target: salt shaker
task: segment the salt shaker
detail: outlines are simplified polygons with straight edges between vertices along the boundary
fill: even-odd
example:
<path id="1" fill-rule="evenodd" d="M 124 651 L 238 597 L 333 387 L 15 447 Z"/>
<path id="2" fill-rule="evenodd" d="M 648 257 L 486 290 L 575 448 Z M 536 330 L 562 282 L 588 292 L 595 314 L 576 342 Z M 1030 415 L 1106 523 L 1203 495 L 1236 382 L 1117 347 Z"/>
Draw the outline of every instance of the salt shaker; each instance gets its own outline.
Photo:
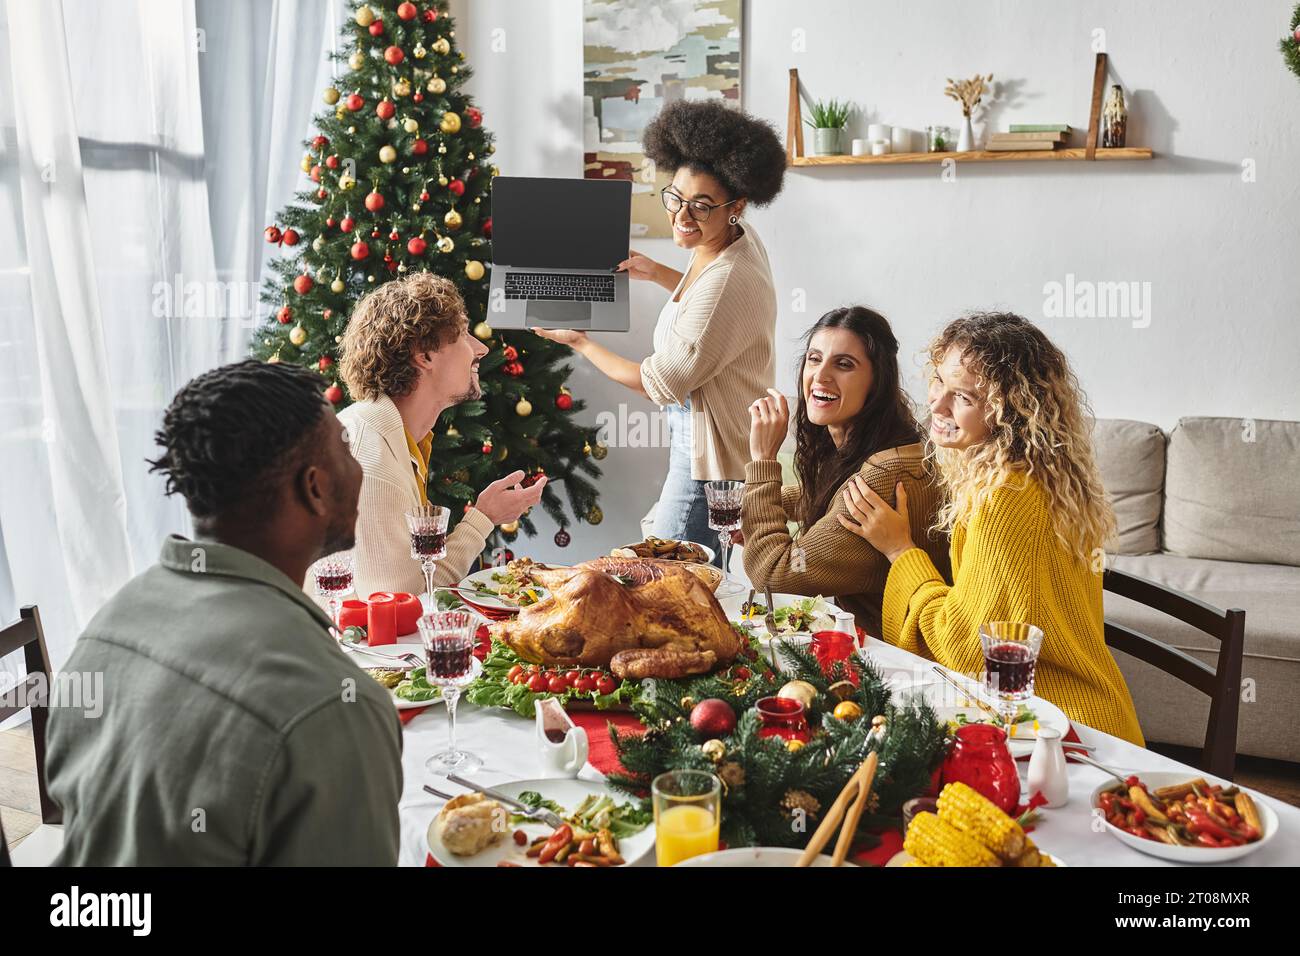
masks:
<path id="1" fill-rule="evenodd" d="M 1041 793 L 1046 800 L 1045 807 L 1054 808 L 1063 806 L 1068 802 L 1069 788 L 1066 761 L 1062 745 L 1060 730 L 1040 726 L 1034 748 L 1029 763 L 1027 777 L 1027 792 L 1031 797 L 1035 793 Z"/>

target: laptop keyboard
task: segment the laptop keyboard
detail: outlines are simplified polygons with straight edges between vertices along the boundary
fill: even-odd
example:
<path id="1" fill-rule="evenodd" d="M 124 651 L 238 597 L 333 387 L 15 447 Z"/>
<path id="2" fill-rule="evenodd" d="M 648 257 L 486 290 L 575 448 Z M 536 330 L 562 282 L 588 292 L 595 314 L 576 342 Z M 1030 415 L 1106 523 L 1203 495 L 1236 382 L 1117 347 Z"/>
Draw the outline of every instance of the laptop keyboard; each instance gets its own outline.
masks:
<path id="1" fill-rule="evenodd" d="M 504 289 L 506 299 L 551 300 L 572 300 L 602 302 L 615 302 L 615 278 L 610 275 L 597 275 L 509 272 L 505 277 Z"/>

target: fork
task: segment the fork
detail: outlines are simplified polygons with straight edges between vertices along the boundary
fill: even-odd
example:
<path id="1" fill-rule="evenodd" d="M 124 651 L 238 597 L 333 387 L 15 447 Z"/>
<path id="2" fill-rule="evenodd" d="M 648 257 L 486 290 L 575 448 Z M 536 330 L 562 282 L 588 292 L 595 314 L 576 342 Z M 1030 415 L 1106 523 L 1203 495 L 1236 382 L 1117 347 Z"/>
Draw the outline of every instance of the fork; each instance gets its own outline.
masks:
<path id="1" fill-rule="evenodd" d="M 766 607 L 766 612 L 764 616 L 764 625 L 770 637 L 769 646 L 773 670 L 779 670 L 776 646 L 776 642 L 778 635 L 773 610 L 773 602 L 770 587 L 765 587 L 764 591 Z"/>
<path id="2" fill-rule="evenodd" d="M 363 655 L 372 660 L 385 662 L 391 666 L 393 662 L 400 661 L 407 664 L 411 668 L 423 667 L 425 662 L 415 654 L 409 652 L 398 655 L 391 655 L 380 654 L 349 645 L 348 642 L 340 642 L 340 647 L 352 653 Z"/>

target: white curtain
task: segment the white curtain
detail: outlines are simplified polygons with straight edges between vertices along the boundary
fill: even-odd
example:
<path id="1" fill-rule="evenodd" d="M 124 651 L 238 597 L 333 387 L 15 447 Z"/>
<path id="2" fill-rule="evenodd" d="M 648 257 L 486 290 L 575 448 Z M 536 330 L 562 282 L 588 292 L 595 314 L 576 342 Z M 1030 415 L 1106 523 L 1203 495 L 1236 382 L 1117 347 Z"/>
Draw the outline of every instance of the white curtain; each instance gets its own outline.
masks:
<path id="1" fill-rule="evenodd" d="M 52 662 L 59 667 L 92 615 L 128 578 L 152 564 L 165 534 L 191 530 L 182 501 L 163 497 L 161 481 L 146 470 L 162 411 L 181 384 L 208 368 L 242 357 L 262 311 L 257 298 L 266 257 L 279 252 L 262 241 L 262 229 L 302 182 L 297 162 L 331 68 L 325 60 L 344 8 L 343 0 L 47 0 L 10 0 L 0 7 L 0 486 L 0 622 L 13 621 L 21 604 L 40 605 Z M 0 688 L 18 667 L 11 658 L 0 671 Z"/>

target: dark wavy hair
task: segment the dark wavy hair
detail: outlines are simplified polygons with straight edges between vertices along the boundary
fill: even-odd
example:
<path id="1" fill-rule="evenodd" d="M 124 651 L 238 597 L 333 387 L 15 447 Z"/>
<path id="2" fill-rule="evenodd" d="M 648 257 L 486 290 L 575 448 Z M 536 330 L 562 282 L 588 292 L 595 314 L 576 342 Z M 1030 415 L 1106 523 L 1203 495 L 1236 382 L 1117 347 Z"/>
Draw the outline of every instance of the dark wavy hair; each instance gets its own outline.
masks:
<path id="1" fill-rule="evenodd" d="M 642 132 L 643 153 L 660 168 L 674 171 L 683 166 L 716 177 L 733 198 L 744 198 L 758 206 L 769 204 L 781 191 L 787 158 L 778 134 L 769 123 L 715 100 L 694 102 L 680 101 L 665 106 Z"/>
<path id="2" fill-rule="evenodd" d="M 802 527 L 808 527 L 826 514 L 839 487 L 861 468 L 864 461 L 881 450 L 919 442 L 923 436 L 902 385 L 897 357 L 898 343 L 887 320 L 877 312 L 861 305 L 833 310 L 822 316 L 807 333 L 797 369 L 798 392 L 795 467 L 801 489 L 797 517 Z M 812 338 L 820 329 L 843 328 L 856 334 L 872 366 L 873 380 L 865 404 L 848 430 L 844 444 L 836 449 L 827 427 L 815 425 L 808 418 L 802 382 L 804 362 Z"/>
<path id="3" fill-rule="evenodd" d="M 165 413 L 155 441 L 163 448 L 162 456 L 149 462 L 151 471 L 165 474 L 165 494 L 181 494 L 195 519 L 213 518 L 237 505 L 273 503 L 283 481 L 297 466 L 329 409 L 323 398 L 320 376 L 300 366 L 249 359 L 214 369 L 193 379 L 181 388 Z"/>

